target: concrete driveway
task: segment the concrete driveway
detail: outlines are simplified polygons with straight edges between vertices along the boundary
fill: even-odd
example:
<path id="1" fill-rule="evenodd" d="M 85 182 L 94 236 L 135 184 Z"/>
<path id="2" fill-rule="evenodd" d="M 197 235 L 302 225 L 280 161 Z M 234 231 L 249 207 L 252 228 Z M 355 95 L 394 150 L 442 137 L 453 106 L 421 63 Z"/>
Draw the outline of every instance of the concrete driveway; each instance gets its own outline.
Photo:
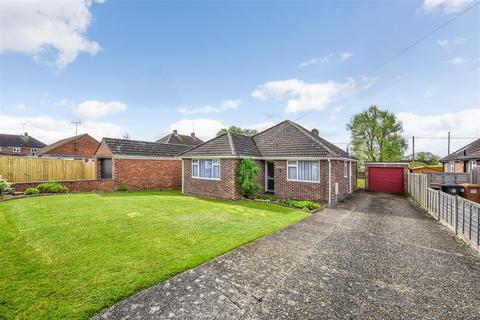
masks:
<path id="1" fill-rule="evenodd" d="M 480 256 L 457 240 L 442 226 L 417 208 L 405 197 L 357 192 L 347 201 L 325 210 L 270 236 L 263 238 L 153 287 L 145 290 L 117 304 L 97 315 L 98 319 L 392 319 L 480 319 Z"/>

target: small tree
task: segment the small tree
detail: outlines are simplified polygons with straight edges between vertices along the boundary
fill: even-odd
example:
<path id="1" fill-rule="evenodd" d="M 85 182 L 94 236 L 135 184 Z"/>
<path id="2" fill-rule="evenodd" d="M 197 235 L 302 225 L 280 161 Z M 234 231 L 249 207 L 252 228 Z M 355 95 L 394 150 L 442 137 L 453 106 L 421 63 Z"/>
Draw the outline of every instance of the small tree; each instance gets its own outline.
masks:
<path id="1" fill-rule="evenodd" d="M 217 136 L 219 136 L 227 132 L 233 133 L 246 136 L 252 136 L 258 133 L 259 132 L 255 129 L 242 128 L 234 126 L 232 126 L 228 128 L 223 128 L 217 132 Z"/>
<path id="2" fill-rule="evenodd" d="M 261 188 L 260 184 L 255 181 L 260 171 L 259 167 L 257 166 L 255 162 L 251 159 L 246 158 L 241 160 L 237 168 L 237 180 L 239 184 L 239 189 L 243 196 L 249 197 L 255 195 L 257 191 Z"/>

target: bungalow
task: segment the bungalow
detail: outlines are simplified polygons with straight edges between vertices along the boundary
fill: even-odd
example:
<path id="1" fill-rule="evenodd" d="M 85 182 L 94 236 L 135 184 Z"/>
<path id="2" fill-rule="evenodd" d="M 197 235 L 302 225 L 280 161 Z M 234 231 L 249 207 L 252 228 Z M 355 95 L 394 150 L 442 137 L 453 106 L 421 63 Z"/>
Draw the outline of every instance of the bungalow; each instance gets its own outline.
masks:
<path id="1" fill-rule="evenodd" d="M 234 200 L 241 198 L 236 179 L 236 168 L 241 158 L 252 158 L 261 170 L 257 181 L 261 186 L 261 192 L 271 193 L 280 198 L 303 199 L 324 202 L 338 201 L 353 191 L 356 185 L 356 176 L 357 160 L 341 149 L 320 137 L 318 130 L 314 129 L 310 131 L 296 123 L 287 120 L 276 125 L 251 137 L 230 133 L 226 133 L 180 154 L 182 161 L 182 193 Z"/>
<path id="2" fill-rule="evenodd" d="M 181 184 L 181 161 L 175 156 L 187 150 L 192 146 L 185 145 L 120 139 L 107 138 L 103 138 L 95 154 L 97 166 L 97 178 L 105 180 L 113 180 L 115 186 L 126 185 L 131 190 L 160 189 L 180 188 Z"/>
<path id="3" fill-rule="evenodd" d="M 95 139 L 88 134 L 87 133 L 75 136 L 60 140 L 41 149 L 34 154 L 40 157 L 48 157 L 61 158 L 78 159 L 93 158 L 98 147 L 100 143 Z"/>
<path id="4" fill-rule="evenodd" d="M 480 138 L 439 160 L 443 164 L 444 168 L 444 172 L 454 172 L 459 173 L 466 172 L 470 172 L 480 164 Z"/>

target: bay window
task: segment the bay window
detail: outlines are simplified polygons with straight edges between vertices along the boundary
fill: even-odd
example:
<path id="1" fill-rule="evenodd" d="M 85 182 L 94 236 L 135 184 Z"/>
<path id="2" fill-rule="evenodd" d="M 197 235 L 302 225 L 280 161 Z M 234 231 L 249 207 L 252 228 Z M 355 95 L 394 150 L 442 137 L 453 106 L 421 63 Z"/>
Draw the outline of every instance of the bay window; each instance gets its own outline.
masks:
<path id="1" fill-rule="evenodd" d="M 206 159 L 196 159 L 192 161 L 192 177 L 197 178 L 209 179 L 213 179 L 217 180 L 220 179 L 220 160 Z"/>
<path id="2" fill-rule="evenodd" d="M 288 180 L 296 181 L 315 182 L 320 182 L 320 165 L 319 161 L 287 161 L 287 174 Z"/>

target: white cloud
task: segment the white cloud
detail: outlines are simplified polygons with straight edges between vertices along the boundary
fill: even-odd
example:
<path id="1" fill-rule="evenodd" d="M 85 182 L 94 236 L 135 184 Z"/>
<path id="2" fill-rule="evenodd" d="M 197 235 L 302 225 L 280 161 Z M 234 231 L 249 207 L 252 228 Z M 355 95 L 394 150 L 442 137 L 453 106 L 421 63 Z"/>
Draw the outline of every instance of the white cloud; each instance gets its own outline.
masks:
<path id="1" fill-rule="evenodd" d="M 421 137 L 429 137 L 446 138 L 449 130 L 451 133 L 452 137 L 475 137 L 480 138 L 480 127 L 477 120 L 480 119 L 480 108 L 474 108 L 472 109 L 467 109 L 452 113 L 447 113 L 432 115 L 422 115 L 406 112 L 397 113 L 398 119 L 402 122 L 405 133 L 407 137 L 415 136 L 419 138 L 415 140 L 416 151 L 428 151 L 444 156 L 447 152 L 447 139 L 421 139 Z M 470 140 L 452 140 L 451 152 L 472 141 Z"/>
<path id="2" fill-rule="evenodd" d="M 90 100 L 82 103 L 77 106 L 74 110 L 75 115 L 82 119 L 89 119 L 91 120 L 98 119 L 107 115 L 124 111 L 128 108 L 124 103 L 116 101 L 110 102 L 102 102 L 94 100 Z"/>
<path id="3" fill-rule="evenodd" d="M 76 105 L 71 101 L 67 99 L 62 99 L 62 100 L 56 103 L 55 105 L 59 107 L 72 108 Z"/>
<path id="4" fill-rule="evenodd" d="M 437 10 L 442 10 L 446 14 L 452 14 L 457 13 L 466 8 L 471 4 L 472 4 L 473 0 L 424 0 L 422 8 L 423 8 L 424 12 L 429 13 L 433 12 Z"/>
<path id="5" fill-rule="evenodd" d="M 375 77 L 363 76 L 361 77 L 362 85 L 362 89 L 367 90 L 378 80 L 380 79 L 380 76 Z"/>
<path id="6" fill-rule="evenodd" d="M 0 1 L 0 25 L 1 33 L 0 52 L 18 52 L 31 56 L 37 61 L 52 64 L 60 71 L 74 61 L 82 51 L 94 56 L 100 49 L 100 45 L 96 42 L 88 39 L 85 34 L 92 20 L 90 7 L 94 1 L 90 0 L 72 0 L 68 1 Z"/>
<path id="7" fill-rule="evenodd" d="M 169 125 L 169 131 L 178 130 L 179 133 L 184 134 L 190 134 L 191 132 L 195 132 L 196 136 L 205 141 L 215 137 L 217 132 L 221 129 L 227 127 L 222 121 L 211 119 L 183 119 Z"/>
<path id="8" fill-rule="evenodd" d="M 224 100 L 219 107 L 215 107 L 210 105 L 207 105 L 202 107 L 191 109 L 185 106 L 178 109 L 179 113 L 190 115 L 201 114 L 218 113 L 223 112 L 228 110 L 237 109 L 240 105 L 242 100 L 238 99 L 233 99 L 235 100 Z"/>
<path id="9" fill-rule="evenodd" d="M 277 81 L 269 81 L 259 86 L 253 91 L 251 95 L 256 98 L 263 100 L 281 100 L 288 99 L 287 104 L 284 110 L 287 113 L 294 113 L 302 111 L 317 110 L 322 110 L 328 105 L 336 99 L 349 93 L 355 92 L 356 84 L 355 80 L 351 78 L 347 78 L 343 83 L 329 81 L 322 83 L 307 83 L 298 79 L 293 79 Z"/>
<path id="10" fill-rule="evenodd" d="M 329 54 L 322 57 L 319 57 L 313 58 L 309 60 L 301 62 L 298 66 L 299 68 L 303 68 L 311 65 L 328 63 L 333 61 L 338 63 L 343 62 L 349 59 L 353 56 L 353 54 L 348 52 L 345 52 L 341 53 L 329 53 Z"/>
<path id="11" fill-rule="evenodd" d="M 464 38 L 455 38 L 451 40 L 446 39 L 444 40 L 438 40 L 437 43 L 441 46 L 445 48 L 456 45 L 462 45 L 466 43 L 468 39 Z"/>
<path id="12" fill-rule="evenodd" d="M 346 53 L 339 53 L 339 62 L 341 62 L 345 61 L 349 59 L 353 56 L 353 54 L 348 52 L 344 52 Z"/>
<path id="13" fill-rule="evenodd" d="M 34 117 L 19 117 L 0 115 L 0 123 L 2 123 L 2 132 L 12 134 L 21 134 L 24 126 L 29 135 L 47 144 L 75 135 L 75 127 L 70 121 L 58 120 L 48 116 Z M 123 133 L 128 130 L 115 124 L 107 122 L 102 122 L 86 121 L 81 123 L 79 129 L 79 133 L 88 133 L 99 140 L 103 137 L 121 137 Z"/>
<path id="14" fill-rule="evenodd" d="M 460 65 L 466 63 L 466 60 L 460 57 L 455 57 L 457 58 L 453 58 L 445 61 L 446 63 L 454 65 Z"/>
<path id="15" fill-rule="evenodd" d="M 337 118 L 337 114 L 341 112 L 344 108 L 343 106 L 337 106 L 333 108 L 330 111 L 330 119 L 335 120 Z"/>

